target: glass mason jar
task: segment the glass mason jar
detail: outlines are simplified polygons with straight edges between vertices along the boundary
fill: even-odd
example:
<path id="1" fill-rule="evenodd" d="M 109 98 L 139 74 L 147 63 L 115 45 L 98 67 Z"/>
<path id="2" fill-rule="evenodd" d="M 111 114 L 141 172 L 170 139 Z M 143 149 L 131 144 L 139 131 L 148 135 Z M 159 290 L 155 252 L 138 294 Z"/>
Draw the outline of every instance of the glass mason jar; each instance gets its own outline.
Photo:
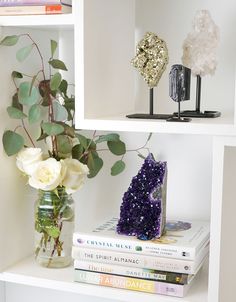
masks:
<path id="1" fill-rule="evenodd" d="M 71 261 L 72 237 L 74 230 L 74 202 L 71 195 L 67 194 L 64 188 L 57 188 L 57 191 L 46 191 L 38 190 L 38 198 L 35 205 L 35 260 L 42 266 L 50 268 L 61 268 L 70 265 Z"/>

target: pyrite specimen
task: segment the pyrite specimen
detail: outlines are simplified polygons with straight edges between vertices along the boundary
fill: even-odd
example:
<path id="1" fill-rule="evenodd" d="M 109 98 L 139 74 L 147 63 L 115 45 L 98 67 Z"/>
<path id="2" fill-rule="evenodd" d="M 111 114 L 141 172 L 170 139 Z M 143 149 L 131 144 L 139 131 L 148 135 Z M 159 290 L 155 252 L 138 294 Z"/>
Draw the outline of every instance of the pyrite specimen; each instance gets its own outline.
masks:
<path id="1" fill-rule="evenodd" d="M 217 66 L 217 48 L 219 44 L 219 29 L 212 19 L 210 14 L 208 10 L 201 10 L 197 11 L 193 22 L 193 31 L 188 34 L 183 44 L 183 54 L 182 61 L 185 66 L 191 69 L 193 74 L 202 76 L 214 74 Z"/>
<path id="2" fill-rule="evenodd" d="M 167 47 L 165 41 L 158 37 L 155 33 L 147 32 L 142 40 L 138 43 L 136 51 L 136 56 L 132 59 L 131 64 L 136 68 L 137 68 L 140 73 L 150 88 L 156 87 L 162 75 L 165 70 L 169 60 Z"/>
<path id="3" fill-rule="evenodd" d="M 132 236 L 137 236 L 138 239 L 145 240 L 149 240 L 155 238 L 160 238 L 163 232 L 166 221 L 166 196 L 167 174 L 167 162 L 156 162 L 152 154 L 149 154 L 138 173 L 132 180 L 128 189 L 124 195 L 120 210 L 120 217 L 117 226 L 117 233 Z"/>

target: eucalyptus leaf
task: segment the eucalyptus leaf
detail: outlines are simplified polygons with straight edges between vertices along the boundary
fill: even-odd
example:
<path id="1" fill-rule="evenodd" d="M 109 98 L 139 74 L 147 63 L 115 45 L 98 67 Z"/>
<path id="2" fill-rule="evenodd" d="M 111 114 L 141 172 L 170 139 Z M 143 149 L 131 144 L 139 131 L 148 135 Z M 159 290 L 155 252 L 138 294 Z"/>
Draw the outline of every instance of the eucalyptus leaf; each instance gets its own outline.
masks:
<path id="1" fill-rule="evenodd" d="M 69 110 L 73 110 L 74 112 L 75 108 L 75 99 L 73 98 L 66 98 L 65 101 L 65 105 L 64 106 Z"/>
<path id="2" fill-rule="evenodd" d="M 7 107 L 7 111 L 10 118 L 15 119 L 23 119 L 27 117 L 27 115 L 25 114 L 20 110 L 12 106 L 8 106 L 10 107 Z"/>
<path id="3" fill-rule="evenodd" d="M 23 78 L 23 77 L 22 73 L 15 71 L 13 71 L 11 75 L 13 79 L 14 78 L 19 78 L 19 79 Z"/>
<path id="4" fill-rule="evenodd" d="M 59 89 L 64 95 L 67 95 L 68 84 L 66 80 L 63 79 L 60 84 Z"/>
<path id="5" fill-rule="evenodd" d="M 68 113 L 65 107 L 61 105 L 58 101 L 53 101 L 53 112 L 55 121 L 66 121 L 68 117 Z"/>
<path id="6" fill-rule="evenodd" d="M 120 140 L 118 141 L 108 141 L 107 144 L 109 149 L 113 154 L 119 156 L 117 155 L 122 155 L 126 153 L 126 148 L 125 144 L 121 141 Z"/>
<path id="7" fill-rule="evenodd" d="M 84 136 L 80 134 L 76 133 L 75 135 L 78 139 L 80 143 L 83 147 L 85 150 L 88 146 L 88 142 L 89 143 L 87 138 Z"/>
<path id="8" fill-rule="evenodd" d="M 57 48 L 58 44 L 55 40 L 51 40 L 51 57 L 53 58 L 54 55 Z"/>
<path id="9" fill-rule="evenodd" d="M 1 39 L 0 45 L 7 46 L 12 46 L 16 44 L 17 44 L 18 40 L 19 40 L 19 36 L 15 35 L 11 35 L 13 36 L 6 36 L 2 41 Z"/>
<path id="10" fill-rule="evenodd" d="M 62 79 L 61 74 L 57 72 L 58 73 L 55 73 L 52 77 L 50 81 L 50 89 L 53 90 L 57 90 L 59 87 Z"/>
<path id="11" fill-rule="evenodd" d="M 92 178 L 96 176 L 102 168 L 103 166 L 103 160 L 99 157 L 96 156 L 95 158 L 92 153 L 93 152 L 90 152 L 88 158 L 88 163 L 89 173 L 88 178 Z"/>
<path id="12" fill-rule="evenodd" d="M 109 133 L 111 134 L 103 135 L 99 136 L 99 137 L 96 141 L 96 143 L 106 142 L 111 141 L 116 142 L 120 140 L 120 136 L 118 134 L 114 133 Z"/>
<path id="13" fill-rule="evenodd" d="M 50 135 L 47 134 L 42 132 L 40 136 L 37 140 L 37 141 L 41 141 L 45 139 Z"/>
<path id="14" fill-rule="evenodd" d="M 23 148 L 24 144 L 24 140 L 22 136 L 10 130 L 9 130 L 5 132 L 4 132 L 2 140 L 4 149 L 7 155 L 10 156 L 14 155 L 20 151 Z"/>
<path id="15" fill-rule="evenodd" d="M 19 102 L 24 105 L 31 105 L 36 104 L 39 98 L 39 94 L 38 90 L 34 85 L 31 89 L 31 82 L 24 82 L 20 84 L 18 94 Z M 31 92 L 29 91 L 31 90 Z"/>
<path id="16" fill-rule="evenodd" d="M 70 140 L 67 136 L 63 135 L 58 135 L 57 138 L 57 142 L 58 152 L 63 153 L 61 154 L 66 154 L 71 153 L 72 149 L 72 144 Z"/>
<path id="17" fill-rule="evenodd" d="M 152 137 L 153 133 L 149 133 L 149 135 L 147 141 L 147 142 L 150 141 L 151 137 Z"/>
<path id="18" fill-rule="evenodd" d="M 81 144 L 79 144 L 75 145 L 72 149 L 72 158 L 75 159 L 80 160 L 83 154 L 84 150 L 84 149 Z"/>
<path id="19" fill-rule="evenodd" d="M 111 175 L 114 176 L 115 176 L 121 173 L 125 170 L 125 166 L 126 166 L 124 161 L 120 160 L 116 162 L 115 162 L 111 169 Z"/>
<path id="20" fill-rule="evenodd" d="M 38 104 L 34 104 L 34 106 L 33 104 L 29 110 L 28 116 L 28 120 L 30 124 L 31 124 L 35 123 L 39 121 L 41 117 L 41 111 L 42 113 L 41 106 Z"/>
<path id="21" fill-rule="evenodd" d="M 19 94 L 15 93 L 12 98 L 12 107 L 16 108 L 22 111 L 23 111 L 23 105 L 19 103 L 19 100 L 18 95 Z"/>
<path id="22" fill-rule="evenodd" d="M 42 128 L 45 133 L 50 136 L 58 135 L 64 132 L 64 127 L 61 125 L 55 123 L 51 123 L 47 122 L 42 124 Z"/>
<path id="23" fill-rule="evenodd" d="M 49 61 L 49 63 L 54 69 L 58 69 L 62 70 L 67 71 L 67 69 L 64 62 L 60 60 L 56 59 L 53 59 Z"/>
<path id="24" fill-rule="evenodd" d="M 145 160 L 145 156 L 144 156 L 140 153 L 138 153 L 138 155 L 141 159 Z"/>
<path id="25" fill-rule="evenodd" d="M 31 44 L 18 50 L 16 54 L 16 57 L 19 62 L 23 62 L 30 54 L 33 48 L 34 48 L 34 44 Z"/>

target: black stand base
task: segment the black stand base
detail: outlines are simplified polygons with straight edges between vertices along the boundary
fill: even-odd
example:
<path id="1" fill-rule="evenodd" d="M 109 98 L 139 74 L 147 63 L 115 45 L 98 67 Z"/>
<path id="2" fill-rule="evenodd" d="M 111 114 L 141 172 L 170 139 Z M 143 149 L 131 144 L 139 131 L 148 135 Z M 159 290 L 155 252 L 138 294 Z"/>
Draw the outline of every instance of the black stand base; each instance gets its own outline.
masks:
<path id="1" fill-rule="evenodd" d="M 173 116 L 171 115 L 173 114 L 150 114 L 139 113 L 135 114 L 127 115 L 126 117 L 130 118 L 143 119 L 161 119 L 165 120 Z"/>
<path id="2" fill-rule="evenodd" d="M 190 118 L 186 118 L 175 116 L 173 116 L 169 118 L 168 117 L 167 122 L 189 122 L 192 120 Z"/>
<path id="3" fill-rule="evenodd" d="M 203 112 L 195 110 L 185 110 L 187 111 L 182 111 L 181 114 L 182 117 L 186 117 L 199 118 L 216 118 L 221 116 L 221 112 L 217 111 L 205 111 Z M 176 116 L 179 114 L 176 112 L 173 114 Z"/>

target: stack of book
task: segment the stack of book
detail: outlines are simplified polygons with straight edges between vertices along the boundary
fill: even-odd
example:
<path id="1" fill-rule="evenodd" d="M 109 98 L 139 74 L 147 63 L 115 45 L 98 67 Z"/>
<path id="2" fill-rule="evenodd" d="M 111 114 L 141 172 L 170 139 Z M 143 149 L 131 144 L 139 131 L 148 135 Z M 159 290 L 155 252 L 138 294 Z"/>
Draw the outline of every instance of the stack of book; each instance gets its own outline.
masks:
<path id="1" fill-rule="evenodd" d="M 52 14 L 71 13 L 72 0 L 0 0 L 0 15 L 29 15 L 48 14 Z"/>
<path id="2" fill-rule="evenodd" d="M 74 263 L 75 281 L 86 283 L 127 289 L 160 294 L 179 297 L 183 297 L 192 283 L 195 276 L 208 256 L 209 252 L 209 246 L 210 230 L 208 222 L 200 221 L 185 222 L 179 221 L 171 221 L 166 223 L 166 234 L 159 239 L 147 241 L 141 241 L 133 237 L 125 236 L 117 234 L 115 230 L 117 222 L 117 218 L 113 218 L 89 232 L 75 232 L 73 238 L 73 243 L 72 256 L 75 260 Z"/>

